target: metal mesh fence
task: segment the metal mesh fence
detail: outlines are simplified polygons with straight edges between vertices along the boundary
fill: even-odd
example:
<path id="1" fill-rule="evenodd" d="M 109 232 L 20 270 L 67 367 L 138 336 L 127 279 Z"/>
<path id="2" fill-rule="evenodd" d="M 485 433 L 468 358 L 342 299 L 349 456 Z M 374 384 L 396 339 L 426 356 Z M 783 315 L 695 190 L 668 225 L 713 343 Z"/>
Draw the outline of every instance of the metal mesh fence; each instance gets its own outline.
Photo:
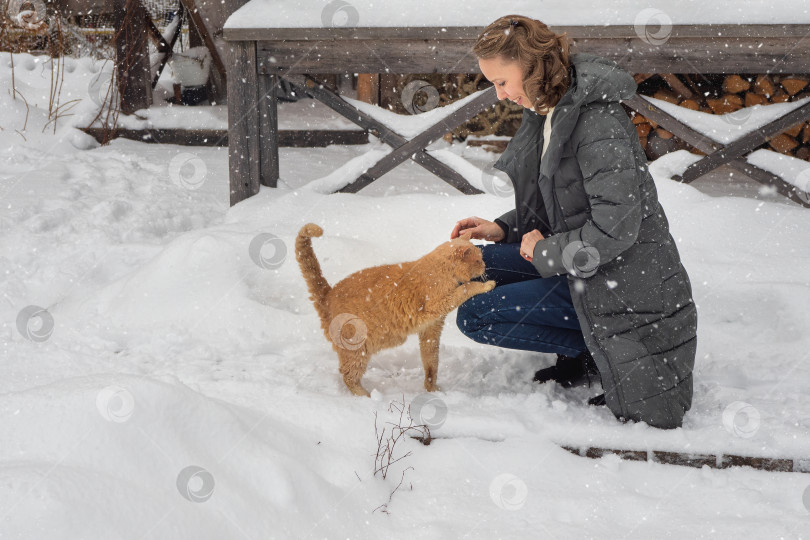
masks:
<path id="1" fill-rule="evenodd" d="M 114 15 L 111 11 L 91 10 L 87 13 L 71 13 L 60 10 L 58 4 L 48 4 L 47 11 L 49 23 L 48 33 L 37 35 L 15 27 L 0 17 L 0 22 L 6 23 L 0 35 L 0 50 L 16 52 L 47 53 L 49 49 L 49 41 L 58 39 L 56 19 L 60 21 L 62 48 L 65 54 L 76 56 L 92 56 L 98 58 L 113 58 Z M 179 0 L 141 0 L 159 31 L 163 33 L 179 10 L 180 4 Z M 189 48 L 189 31 L 186 17 L 174 50 L 181 51 Z M 7 4 L 6 0 L 0 0 L 0 11 L 4 12 Z M 155 52 L 155 45 L 150 41 L 150 52 Z"/>
<path id="2" fill-rule="evenodd" d="M 141 0 L 143 5 L 149 13 L 154 23 L 162 33 L 171 22 L 178 12 L 180 8 L 180 4 L 179 0 Z M 187 15 L 184 19 L 180 35 L 175 46 L 175 51 L 181 51 L 189 48 L 188 16 Z M 166 36 L 168 41 L 169 36 Z"/>

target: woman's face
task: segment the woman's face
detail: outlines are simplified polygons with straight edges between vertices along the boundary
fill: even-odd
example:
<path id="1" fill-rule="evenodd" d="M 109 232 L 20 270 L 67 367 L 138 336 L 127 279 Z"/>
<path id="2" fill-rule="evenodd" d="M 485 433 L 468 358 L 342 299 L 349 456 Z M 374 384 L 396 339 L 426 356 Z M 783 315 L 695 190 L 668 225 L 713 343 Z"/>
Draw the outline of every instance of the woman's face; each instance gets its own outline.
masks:
<path id="1" fill-rule="evenodd" d="M 478 59 L 479 67 L 482 73 L 489 81 L 493 83 L 496 89 L 498 99 L 509 99 L 525 108 L 532 109 L 528 98 L 525 94 L 523 88 L 523 76 L 521 68 L 517 62 L 504 60 L 502 56 L 487 59 L 481 58 Z"/>

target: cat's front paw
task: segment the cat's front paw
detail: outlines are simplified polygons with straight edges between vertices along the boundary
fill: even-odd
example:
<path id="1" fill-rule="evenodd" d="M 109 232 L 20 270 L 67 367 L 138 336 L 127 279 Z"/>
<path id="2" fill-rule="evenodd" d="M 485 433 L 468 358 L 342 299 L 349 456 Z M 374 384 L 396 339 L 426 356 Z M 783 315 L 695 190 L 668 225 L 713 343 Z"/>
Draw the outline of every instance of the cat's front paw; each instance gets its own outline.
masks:
<path id="1" fill-rule="evenodd" d="M 496 287 L 496 283 L 494 280 L 490 280 L 486 282 L 485 281 L 484 286 L 486 291 L 488 292 L 492 290 Z"/>

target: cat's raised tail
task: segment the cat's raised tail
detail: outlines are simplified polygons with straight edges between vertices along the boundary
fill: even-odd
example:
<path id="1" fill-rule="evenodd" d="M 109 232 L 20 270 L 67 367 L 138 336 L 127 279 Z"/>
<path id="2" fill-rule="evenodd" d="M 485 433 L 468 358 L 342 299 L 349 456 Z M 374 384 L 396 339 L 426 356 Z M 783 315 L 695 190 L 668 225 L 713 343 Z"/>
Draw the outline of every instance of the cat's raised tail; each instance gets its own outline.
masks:
<path id="1" fill-rule="evenodd" d="M 302 274 L 308 286 L 310 297 L 322 321 L 327 320 L 328 314 L 325 303 L 325 299 L 331 288 L 327 280 L 323 277 L 320 265 L 312 248 L 311 237 L 322 237 L 323 229 L 319 226 L 309 222 L 301 228 L 298 234 L 295 247 L 296 255 Z"/>

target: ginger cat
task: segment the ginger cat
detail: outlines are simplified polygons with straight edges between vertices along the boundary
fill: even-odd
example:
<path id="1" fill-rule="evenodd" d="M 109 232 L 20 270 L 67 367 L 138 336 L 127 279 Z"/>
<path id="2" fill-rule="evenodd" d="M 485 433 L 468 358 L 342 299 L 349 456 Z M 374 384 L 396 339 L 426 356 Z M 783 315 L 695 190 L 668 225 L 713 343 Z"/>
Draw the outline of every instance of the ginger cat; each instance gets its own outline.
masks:
<path id="1" fill-rule="evenodd" d="M 309 223 L 301 229 L 296 240 L 296 256 L 326 337 L 338 355 L 340 372 L 349 391 L 360 396 L 370 396 L 360 382 L 371 356 L 378 351 L 405 343 L 408 335 L 418 332 L 421 356 L 425 372 L 424 388 L 428 391 L 438 390 L 437 381 L 439 340 L 446 315 L 471 297 L 491 290 L 496 286 L 494 281 L 470 281 L 484 274 L 485 267 L 480 250 L 465 236 L 444 243 L 416 261 L 368 268 L 352 274 L 331 287 L 323 276 L 319 263 L 312 248 L 311 238 L 323 235 L 322 227 Z"/>

